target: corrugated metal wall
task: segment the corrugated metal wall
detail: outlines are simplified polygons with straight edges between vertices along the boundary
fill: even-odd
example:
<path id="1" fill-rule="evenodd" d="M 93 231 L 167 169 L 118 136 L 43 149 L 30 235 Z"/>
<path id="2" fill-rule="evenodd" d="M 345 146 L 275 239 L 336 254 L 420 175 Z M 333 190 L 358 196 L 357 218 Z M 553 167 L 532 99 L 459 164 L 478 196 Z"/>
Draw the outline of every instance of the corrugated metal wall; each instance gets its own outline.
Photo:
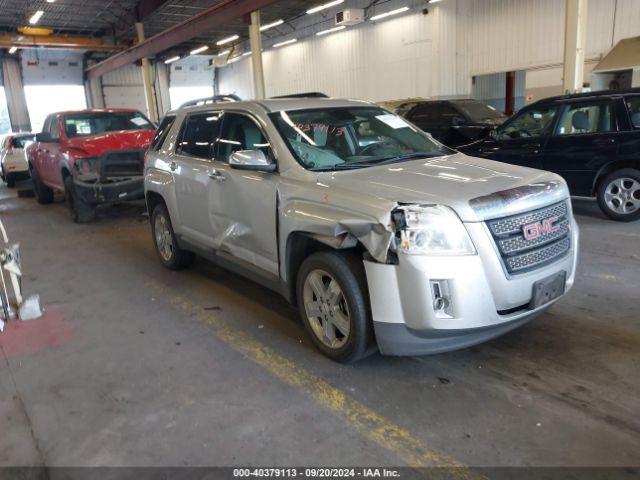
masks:
<path id="1" fill-rule="evenodd" d="M 499 72 L 559 67 L 563 59 L 564 25 L 564 0 L 446 0 L 433 5 L 428 15 L 423 15 L 417 7 L 409 14 L 375 23 L 368 22 L 325 37 L 306 37 L 295 44 L 277 49 L 267 48 L 263 55 L 267 96 L 296 92 L 320 90 L 333 96 L 362 98 L 375 101 L 416 96 L 471 95 L 473 76 Z M 589 4 L 586 54 L 591 63 L 621 38 L 640 35 L 640 0 L 591 0 Z M 248 58 L 219 69 L 219 92 L 250 92 L 250 71 Z M 546 78 L 553 85 L 561 81 L 554 75 L 538 75 L 537 81 Z M 384 9 L 402 6 L 407 2 L 392 0 Z"/>

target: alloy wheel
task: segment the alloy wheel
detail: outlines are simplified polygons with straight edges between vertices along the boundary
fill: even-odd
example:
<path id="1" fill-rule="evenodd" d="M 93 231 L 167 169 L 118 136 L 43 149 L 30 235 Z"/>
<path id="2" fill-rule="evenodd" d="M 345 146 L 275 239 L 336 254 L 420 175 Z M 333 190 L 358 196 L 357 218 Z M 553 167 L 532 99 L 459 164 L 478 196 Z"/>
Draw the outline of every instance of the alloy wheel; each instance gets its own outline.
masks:
<path id="1" fill-rule="evenodd" d="M 348 340 L 351 327 L 350 313 L 345 296 L 340 286 L 335 278 L 325 271 L 317 269 L 310 272 L 306 277 L 303 289 L 303 298 L 306 315 L 313 332 L 322 343 L 332 349 L 341 349 Z"/>
<path id="2" fill-rule="evenodd" d="M 170 261 L 173 255 L 173 248 L 174 250 L 173 240 L 169 224 L 164 215 L 158 214 L 155 219 L 154 226 L 154 230 L 157 249 L 163 259 L 168 262 Z"/>
<path id="3" fill-rule="evenodd" d="M 628 214 L 636 212 L 640 207 L 640 182 L 632 178 L 626 177 L 622 177 L 614 180 L 608 184 L 605 190 L 605 194 L 604 199 L 609 209 L 619 214 Z"/>

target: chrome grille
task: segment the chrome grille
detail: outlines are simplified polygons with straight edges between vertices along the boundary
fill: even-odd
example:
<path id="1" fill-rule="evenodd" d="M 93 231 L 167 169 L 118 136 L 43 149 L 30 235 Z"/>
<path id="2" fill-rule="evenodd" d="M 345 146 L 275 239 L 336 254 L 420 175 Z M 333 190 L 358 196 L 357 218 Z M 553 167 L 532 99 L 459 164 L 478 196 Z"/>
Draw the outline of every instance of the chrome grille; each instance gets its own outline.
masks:
<path id="1" fill-rule="evenodd" d="M 564 201 L 553 205 L 525 213 L 488 221 L 487 225 L 491 233 L 507 272 L 511 274 L 519 274 L 539 268 L 558 260 L 567 254 L 571 246 L 571 234 L 568 204 Z M 553 225 L 553 230 L 540 232 L 535 238 L 525 238 L 525 228 L 550 219 L 558 219 Z"/>

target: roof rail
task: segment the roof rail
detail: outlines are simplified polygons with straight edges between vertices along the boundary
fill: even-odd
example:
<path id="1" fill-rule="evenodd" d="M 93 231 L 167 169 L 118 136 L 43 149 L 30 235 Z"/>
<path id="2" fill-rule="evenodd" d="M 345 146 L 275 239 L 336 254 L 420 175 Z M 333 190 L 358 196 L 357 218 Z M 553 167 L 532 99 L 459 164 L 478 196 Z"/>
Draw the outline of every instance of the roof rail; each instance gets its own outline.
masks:
<path id="1" fill-rule="evenodd" d="M 327 94 L 320 92 L 306 92 L 304 93 L 300 93 L 278 96 L 270 97 L 273 99 L 300 98 L 330 98 Z"/>
<path id="2" fill-rule="evenodd" d="M 203 105 L 220 102 L 236 102 L 241 101 L 241 98 L 234 94 L 227 94 L 223 95 L 215 95 L 211 97 L 202 98 L 193 100 L 186 102 L 179 107 L 183 108 L 191 106 L 198 106 Z"/>

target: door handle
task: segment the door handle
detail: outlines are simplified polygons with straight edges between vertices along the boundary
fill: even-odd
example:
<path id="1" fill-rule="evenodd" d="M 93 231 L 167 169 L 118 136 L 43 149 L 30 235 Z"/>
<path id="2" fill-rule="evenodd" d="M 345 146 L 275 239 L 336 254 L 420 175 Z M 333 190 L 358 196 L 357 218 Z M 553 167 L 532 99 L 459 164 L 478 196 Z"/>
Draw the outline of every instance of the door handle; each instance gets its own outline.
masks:
<path id="1" fill-rule="evenodd" d="M 213 169 L 208 172 L 208 176 L 213 179 L 217 181 L 224 181 L 226 178 L 221 171 L 214 169 Z"/>
<path id="2" fill-rule="evenodd" d="M 170 162 L 169 167 L 171 170 L 171 171 L 175 171 L 176 170 L 178 166 L 176 162 L 175 161 L 171 161 L 173 162 Z"/>
<path id="3" fill-rule="evenodd" d="M 592 144 L 597 145 L 606 145 L 613 144 L 615 141 L 615 139 L 611 138 L 604 138 L 600 139 L 594 139 L 592 142 Z"/>

